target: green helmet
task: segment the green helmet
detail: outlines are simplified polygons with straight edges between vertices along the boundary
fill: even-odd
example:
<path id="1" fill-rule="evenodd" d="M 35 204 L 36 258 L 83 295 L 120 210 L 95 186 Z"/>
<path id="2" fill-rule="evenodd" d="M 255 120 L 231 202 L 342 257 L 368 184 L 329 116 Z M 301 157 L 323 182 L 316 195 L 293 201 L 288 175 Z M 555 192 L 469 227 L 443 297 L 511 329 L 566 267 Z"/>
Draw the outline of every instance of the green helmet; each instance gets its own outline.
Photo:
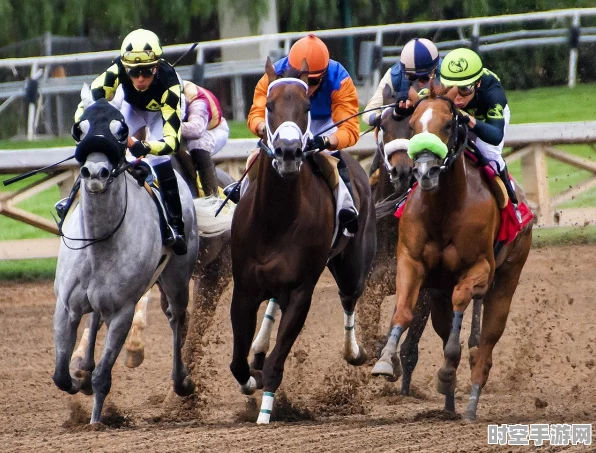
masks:
<path id="1" fill-rule="evenodd" d="M 137 29 L 128 34 L 124 39 L 121 48 L 121 62 L 127 67 L 153 66 L 158 62 L 163 52 L 161 46 L 159 39 L 156 34 L 148 30 L 142 29 Z"/>
<path id="2" fill-rule="evenodd" d="M 440 74 L 440 81 L 445 86 L 467 86 L 472 84 L 478 80 L 483 74 L 483 65 L 481 60 L 477 53 L 472 50 L 465 48 L 459 48 L 449 52 L 444 58 L 441 65 Z"/>

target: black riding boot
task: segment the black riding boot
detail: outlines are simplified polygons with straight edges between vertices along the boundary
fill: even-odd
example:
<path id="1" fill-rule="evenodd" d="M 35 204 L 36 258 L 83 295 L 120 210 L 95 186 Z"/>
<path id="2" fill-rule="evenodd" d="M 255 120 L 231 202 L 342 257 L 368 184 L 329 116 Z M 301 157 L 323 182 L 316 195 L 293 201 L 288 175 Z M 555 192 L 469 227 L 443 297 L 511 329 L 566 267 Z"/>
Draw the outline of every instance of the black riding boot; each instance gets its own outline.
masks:
<path id="1" fill-rule="evenodd" d="M 354 206 L 353 208 L 343 208 L 338 212 L 339 221 L 349 233 L 354 234 L 358 231 L 358 217 L 359 215 Z M 339 152 L 332 154 L 336 157 L 340 159 L 337 166 L 339 175 L 344 182 L 355 204 L 355 199 L 350 179 L 349 171 Z"/>
<path id="2" fill-rule="evenodd" d="M 503 170 L 498 174 L 504 183 L 509 197 L 515 209 L 516 217 L 521 224 L 522 220 L 521 215 L 518 208 L 518 201 L 512 181 L 510 179 L 508 171 L 506 164 Z"/>
<path id="3" fill-rule="evenodd" d="M 60 219 L 59 226 L 61 226 L 72 205 L 80 187 L 80 175 L 76 180 L 68 196 L 68 197 L 62 199 L 55 204 L 55 208 Z"/>
<path id="4" fill-rule="evenodd" d="M 211 154 L 209 151 L 201 149 L 194 149 L 190 151 L 193 162 L 198 173 L 205 196 L 218 195 L 218 180 L 214 163 L 211 158 Z"/>
<path id="5" fill-rule="evenodd" d="M 177 180 L 170 160 L 155 164 L 153 167 L 158 179 L 159 186 L 161 190 L 168 223 L 164 237 L 164 244 L 172 248 L 176 255 L 183 255 L 187 253 L 187 249 L 184 234 L 184 225 L 182 217 L 182 210 L 178 188 Z"/>

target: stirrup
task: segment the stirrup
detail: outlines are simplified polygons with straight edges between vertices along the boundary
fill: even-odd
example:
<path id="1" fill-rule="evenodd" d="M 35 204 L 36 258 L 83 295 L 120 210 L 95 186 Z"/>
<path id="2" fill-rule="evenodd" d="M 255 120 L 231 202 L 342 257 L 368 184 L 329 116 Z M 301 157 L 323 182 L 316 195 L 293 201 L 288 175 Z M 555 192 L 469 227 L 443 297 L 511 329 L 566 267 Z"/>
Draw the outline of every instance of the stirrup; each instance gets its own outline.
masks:
<path id="1" fill-rule="evenodd" d="M 236 204 L 239 202 L 240 196 L 240 185 L 235 182 L 223 188 L 223 192 L 226 197 L 230 196 L 229 197 L 229 200 Z"/>
<path id="2" fill-rule="evenodd" d="M 357 211 L 353 208 L 342 208 L 338 214 L 338 219 L 340 223 L 349 233 L 354 234 L 358 231 L 358 219 L 359 215 Z"/>
<path id="3" fill-rule="evenodd" d="M 178 234 L 174 228 L 170 224 L 167 227 L 167 235 L 165 236 L 163 241 L 165 246 L 171 247 L 176 255 L 185 255 L 187 252 L 187 246 L 183 235 Z"/>

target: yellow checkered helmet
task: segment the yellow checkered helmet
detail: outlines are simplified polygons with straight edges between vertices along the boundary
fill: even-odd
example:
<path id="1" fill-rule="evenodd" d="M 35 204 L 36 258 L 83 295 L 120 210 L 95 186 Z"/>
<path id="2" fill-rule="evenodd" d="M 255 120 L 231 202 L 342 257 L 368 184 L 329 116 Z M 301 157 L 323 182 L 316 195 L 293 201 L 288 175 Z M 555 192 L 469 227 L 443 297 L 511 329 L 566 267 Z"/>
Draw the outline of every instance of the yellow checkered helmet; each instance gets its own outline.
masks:
<path id="1" fill-rule="evenodd" d="M 148 30 L 142 29 L 137 29 L 128 34 L 123 41 L 120 54 L 122 63 L 126 67 L 132 67 L 153 66 L 158 62 L 163 52 L 159 39 L 156 34 Z"/>

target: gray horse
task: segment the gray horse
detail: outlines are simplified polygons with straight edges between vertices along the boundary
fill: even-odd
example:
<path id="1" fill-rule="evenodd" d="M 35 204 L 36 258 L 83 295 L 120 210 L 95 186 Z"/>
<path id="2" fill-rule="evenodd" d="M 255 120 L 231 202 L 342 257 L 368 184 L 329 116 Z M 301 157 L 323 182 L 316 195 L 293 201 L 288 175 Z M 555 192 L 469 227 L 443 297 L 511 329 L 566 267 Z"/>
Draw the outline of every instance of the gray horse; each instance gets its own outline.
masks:
<path id="1" fill-rule="evenodd" d="M 168 302 L 163 308 L 173 332 L 173 377 L 174 391 L 183 397 L 193 392 L 194 386 L 182 362 L 181 350 L 191 274 L 197 259 L 199 245 L 195 207 L 188 187 L 177 174 L 188 250 L 187 255 L 175 256 L 171 249 L 163 247 L 159 214 L 149 193 L 126 171 L 122 171 L 127 129 L 121 113 L 106 101 L 100 100 L 86 109 L 78 126 L 81 140 L 77 148 L 77 159 L 82 164 L 80 172 L 82 179 L 79 204 L 63 227 L 64 237 L 59 253 L 55 282 L 56 307 L 54 321 L 56 364 L 53 380 L 60 389 L 72 394 L 80 391 L 94 394 L 91 423 L 99 423 L 103 404 L 111 386 L 111 370 L 121 350 L 133 320 L 135 305 L 145 291 L 157 280 Z M 69 371 L 69 362 L 75 345 L 78 326 L 83 315 L 92 312 L 96 323 L 101 319 L 107 324 L 108 328 L 104 351 L 96 368 L 92 352 L 82 361 L 80 370 L 72 377 Z"/>

